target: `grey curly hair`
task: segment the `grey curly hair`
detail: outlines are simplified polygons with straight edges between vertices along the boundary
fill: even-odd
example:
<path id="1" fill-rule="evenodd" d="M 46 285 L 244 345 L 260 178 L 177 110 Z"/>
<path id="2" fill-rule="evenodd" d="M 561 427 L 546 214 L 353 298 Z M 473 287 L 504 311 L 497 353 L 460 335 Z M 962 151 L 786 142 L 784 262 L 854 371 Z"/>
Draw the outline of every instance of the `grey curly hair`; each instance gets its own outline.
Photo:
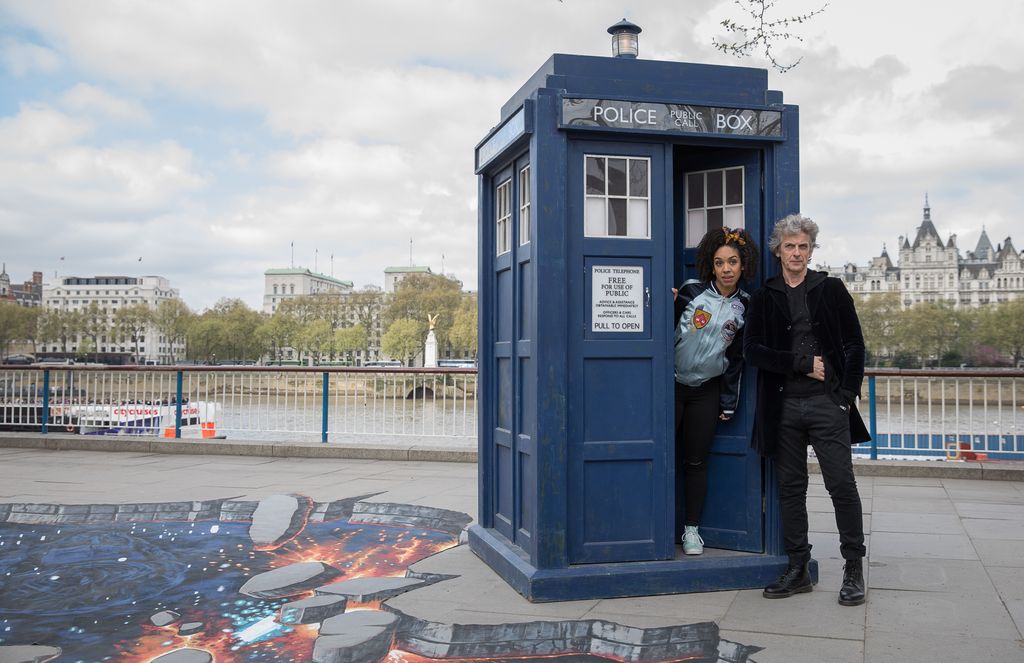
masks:
<path id="1" fill-rule="evenodd" d="M 778 256 L 778 249 L 785 237 L 804 233 L 808 235 L 812 249 L 820 246 L 815 242 L 819 231 L 818 225 L 808 217 L 797 214 L 791 214 L 776 222 L 768 242 L 768 248 L 772 254 Z"/>

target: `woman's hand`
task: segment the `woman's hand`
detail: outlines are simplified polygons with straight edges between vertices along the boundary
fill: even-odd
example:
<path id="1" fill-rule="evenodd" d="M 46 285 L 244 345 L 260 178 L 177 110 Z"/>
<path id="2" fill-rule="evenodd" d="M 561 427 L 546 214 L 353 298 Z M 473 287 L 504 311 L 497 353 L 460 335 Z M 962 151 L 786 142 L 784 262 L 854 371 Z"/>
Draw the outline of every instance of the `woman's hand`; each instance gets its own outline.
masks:
<path id="1" fill-rule="evenodd" d="M 673 287 L 671 290 L 672 290 L 673 297 L 673 301 L 675 301 L 678 297 L 678 289 Z"/>

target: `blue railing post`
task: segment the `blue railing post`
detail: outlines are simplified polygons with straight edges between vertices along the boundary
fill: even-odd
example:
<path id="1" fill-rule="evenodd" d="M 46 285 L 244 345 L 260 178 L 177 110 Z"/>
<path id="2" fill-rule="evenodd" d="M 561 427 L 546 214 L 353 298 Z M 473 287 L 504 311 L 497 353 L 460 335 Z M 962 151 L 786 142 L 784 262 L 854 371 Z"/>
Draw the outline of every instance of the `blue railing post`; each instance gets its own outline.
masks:
<path id="1" fill-rule="evenodd" d="M 44 369 L 43 374 L 43 400 L 41 416 L 42 418 L 42 423 L 41 430 L 42 434 L 48 434 L 48 429 L 49 411 L 50 407 L 49 398 L 50 391 L 49 387 L 50 383 L 50 369 Z"/>
<path id="2" fill-rule="evenodd" d="M 176 373 L 176 391 L 175 424 L 175 439 L 181 439 L 182 412 L 183 382 L 183 371 L 179 370 Z"/>
<path id="3" fill-rule="evenodd" d="M 876 376 L 869 376 L 868 380 L 869 392 L 869 433 L 871 437 L 871 451 L 870 458 L 876 461 L 878 452 L 877 427 L 876 385 Z"/>
<path id="4" fill-rule="evenodd" d="M 322 429 L 321 433 L 322 439 L 322 443 L 328 443 L 328 410 L 329 388 L 329 373 L 323 372 L 323 379 L 322 412 Z"/>

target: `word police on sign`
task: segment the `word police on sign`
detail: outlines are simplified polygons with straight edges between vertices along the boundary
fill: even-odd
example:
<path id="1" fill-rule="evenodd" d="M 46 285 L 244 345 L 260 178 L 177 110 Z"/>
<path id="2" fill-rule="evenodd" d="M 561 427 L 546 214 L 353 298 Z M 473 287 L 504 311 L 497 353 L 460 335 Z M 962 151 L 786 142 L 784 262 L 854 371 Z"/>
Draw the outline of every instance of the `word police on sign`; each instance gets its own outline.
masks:
<path id="1" fill-rule="evenodd" d="M 562 104 L 561 128 L 630 129 L 669 132 L 749 136 L 782 138 L 782 111 L 773 110 L 725 108 L 676 104 L 578 98 L 564 98 Z"/>
<path id="2" fill-rule="evenodd" d="M 592 266 L 592 290 L 591 331 L 596 332 L 644 332 L 643 306 L 643 266 L 598 266 Z"/>

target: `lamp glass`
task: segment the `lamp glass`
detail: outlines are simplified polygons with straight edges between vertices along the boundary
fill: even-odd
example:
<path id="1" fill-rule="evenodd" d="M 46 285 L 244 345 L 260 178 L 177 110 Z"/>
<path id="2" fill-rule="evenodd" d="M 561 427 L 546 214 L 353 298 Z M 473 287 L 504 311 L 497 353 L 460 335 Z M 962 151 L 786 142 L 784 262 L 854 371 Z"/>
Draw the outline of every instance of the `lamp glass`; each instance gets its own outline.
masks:
<path id="1" fill-rule="evenodd" d="M 613 56 L 618 57 L 636 57 L 638 54 L 638 36 L 630 32 L 622 31 L 613 35 Z"/>

